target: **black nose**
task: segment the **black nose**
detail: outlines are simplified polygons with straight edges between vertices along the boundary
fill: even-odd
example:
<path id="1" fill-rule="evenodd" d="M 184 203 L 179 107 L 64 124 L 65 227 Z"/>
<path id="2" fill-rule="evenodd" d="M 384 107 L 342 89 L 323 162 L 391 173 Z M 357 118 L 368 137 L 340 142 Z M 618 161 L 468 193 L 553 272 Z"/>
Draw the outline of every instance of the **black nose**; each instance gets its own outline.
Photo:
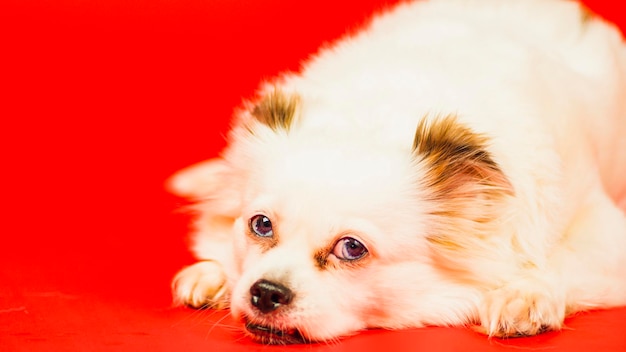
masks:
<path id="1" fill-rule="evenodd" d="M 281 284 L 262 279 L 254 283 L 250 288 L 251 300 L 251 304 L 257 308 L 263 313 L 269 313 L 279 308 L 279 307 L 288 305 L 293 299 L 294 295 L 290 289 Z"/>

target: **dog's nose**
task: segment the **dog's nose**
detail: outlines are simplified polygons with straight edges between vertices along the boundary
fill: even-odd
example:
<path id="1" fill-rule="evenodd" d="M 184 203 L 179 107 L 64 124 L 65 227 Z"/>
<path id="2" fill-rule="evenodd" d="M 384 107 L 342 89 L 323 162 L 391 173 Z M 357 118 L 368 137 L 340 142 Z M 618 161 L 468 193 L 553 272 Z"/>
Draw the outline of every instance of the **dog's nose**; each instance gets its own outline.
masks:
<path id="1" fill-rule="evenodd" d="M 294 295 L 290 289 L 281 284 L 267 280 L 261 279 L 254 283 L 250 288 L 251 300 L 251 304 L 263 313 L 269 313 L 279 308 L 279 307 L 288 305 L 293 299 Z"/>

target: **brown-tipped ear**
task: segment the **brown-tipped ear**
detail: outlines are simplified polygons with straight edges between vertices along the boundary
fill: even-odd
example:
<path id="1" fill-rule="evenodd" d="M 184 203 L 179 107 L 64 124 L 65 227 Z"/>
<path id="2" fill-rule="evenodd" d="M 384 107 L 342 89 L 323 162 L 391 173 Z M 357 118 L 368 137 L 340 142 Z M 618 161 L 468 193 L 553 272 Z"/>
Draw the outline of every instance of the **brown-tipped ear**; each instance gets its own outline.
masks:
<path id="1" fill-rule="evenodd" d="M 295 120 L 296 111 L 299 101 L 299 97 L 296 95 L 287 95 L 279 90 L 275 90 L 268 94 L 252 109 L 251 114 L 260 122 L 266 125 L 275 131 L 282 130 L 289 131 Z"/>
<path id="2" fill-rule="evenodd" d="M 507 196 L 513 194 L 513 188 L 502 171 L 487 150 L 488 139 L 459 123 L 455 117 L 446 117 L 432 120 L 422 120 L 418 126 L 413 144 L 414 153 L 425 173 L 422 183 L 426 196 L 425 200 L 430 203 L 428 215 L 432 217 L 430 233 L 426 234 L 426 238 L 440 258 L 439 263 L 455 271 L 462 270 L 463 263 L 456 262 L 470 251 L 481 248 L 483 239 L 496 231 L 494 227 L 504 208 L 503 203 Z"/>
<path id="3" fill-rule="evenodd" d="M 457 121 L 454 116 L 449 116 L 432 120 L 424 119 L 420 121 L 415 135 L 413 147 L 414 153 L 426 166 L 426 174 L 425 185 L 435 198 L 442 200 L 453 198 L 467 198 L 482 197 L 492 198 L 513 193 L 512 186 L 487 150 L 488 139 L 484 136 L 474 132 Z"/>

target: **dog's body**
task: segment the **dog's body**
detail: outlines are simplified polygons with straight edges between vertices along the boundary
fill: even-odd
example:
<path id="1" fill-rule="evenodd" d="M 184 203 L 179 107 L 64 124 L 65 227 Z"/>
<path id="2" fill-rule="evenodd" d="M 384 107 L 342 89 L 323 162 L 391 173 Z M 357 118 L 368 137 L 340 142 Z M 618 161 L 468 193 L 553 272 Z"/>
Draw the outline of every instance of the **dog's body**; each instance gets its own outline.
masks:
<path id="1" fill-rule="evenodd" d="M 228 306 L 253 337 L 263 342 L 278 343 L 327 340 L 372 327 L 392 328 L 472 324 L 491 336 L 533 335 L 547 329 L 561 329 L 565 315 L 581 310 L 626 304 L 626 218 L 617 205 L 626 201 L 626 50 L 617 31 L 570 1 L 515 0 L 416 2 L 402 5 L 375 20 L 367 29 L 328 48 L 308 62 L 300 74 L 288 74 L 262 88 L 260 99 L 239 111 L 224 155 L 182 171 L 170 182 L 176 193 L 199 200 L 193 250 L 200 261 L 180 272 L 173 283 L 177 301 L 193 306 Z"/>

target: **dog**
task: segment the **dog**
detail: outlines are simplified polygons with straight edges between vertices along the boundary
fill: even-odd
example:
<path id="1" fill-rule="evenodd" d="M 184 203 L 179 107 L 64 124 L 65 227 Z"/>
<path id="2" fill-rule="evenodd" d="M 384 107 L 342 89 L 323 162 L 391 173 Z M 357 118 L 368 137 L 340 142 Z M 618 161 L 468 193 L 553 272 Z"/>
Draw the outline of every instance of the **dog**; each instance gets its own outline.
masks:
<path id="1" fill-rule="evenodd" d="M 226 148 L 219 157 L 182 169 L 168 181 L 174 194 L 194 200 L 193 251 L 199 262 L 182 269 L 172 281 L 175 302 L 193 307 L 226 308 L 256 342 L 278 344 L 333 341 L 369 328 L 401 329 L 428 326 L 470 326 L 491 337 L 528 336 L 562 328 L 566 316 L 579 311 L 626 305 L 626 167 L 626 47 L 618 30 L 576 2 L 555 0 L 432 0 L 401 3 L 377 16 L 361 31 L 329 45 L 306 61 L 301 72 L 284 74 L 260 85 L 258 95 L 244 102 L 236 112 Z"/>

